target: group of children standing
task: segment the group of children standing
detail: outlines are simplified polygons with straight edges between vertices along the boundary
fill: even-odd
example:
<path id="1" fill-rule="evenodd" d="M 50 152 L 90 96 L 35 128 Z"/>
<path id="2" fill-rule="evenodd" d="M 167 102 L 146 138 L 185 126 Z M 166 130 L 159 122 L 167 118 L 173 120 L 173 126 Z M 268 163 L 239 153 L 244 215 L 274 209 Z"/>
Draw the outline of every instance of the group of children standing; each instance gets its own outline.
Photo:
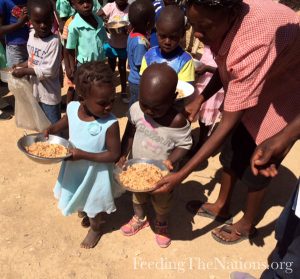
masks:
<path id="1" fill-rule="evenodd" d="M 59 29 L 63 32 L 61 39 L 53 30 L 53 24 L 55 20 L 53 4 L 49 1 L 28 0 L 27 6 L 22 8 L 21 16 L 17 23 L 21 28 L 27 50 L 22 60 L 14 61 L 9 64 L 13 69 L 13 76 L 19 78 L 30 76 L 33 86 L 34 94 L 52 125 L 45 131 L 45 135 L 58 133 L 68 127 L 70 139 L 76 148 L 69 150 L 72 154 L 71 160 L 63 162 L 54 191 L 55 196 L 59 201 L 59 207 L 65 216 L 78 211 L 83 226 L 90 226 L 90 230 L 80 246 L 87 248 L 95 247 L 101 236 L 101 225 L 103 221 L 103 214 L 115 211 L 112 171 L 114 163 L 122 164 L 127 157 L 157 159 L 163 160 L 170 170 L 178 169 L 178 164 L 192 146 L 191 126 L 182 113 L 175 108 L 176 90 L 178 79 L 191 83 L 195 83 L 195 69 L 192 55 L 187 52 L 180 46 L 180 42 L 185 33 L 186 23 L 184 12 L 171 1 L 165 3 L 155 20 L 155 8 L 150 0 L 136 0 L 130 5 L 124 0 L 118 0 L 103 7 L 95 6 L 92 0 L 68 0 L 69 9 L 62 9 L 60 5 L 62 1 L 56 1 L 61 13 L 59 22 L 65 26 Z M 156 242 L 161 247 L 168 247 L 171 242 L 167 219 L 172 206 L 173 193 L 157 194 L 133 193 L 133 201 L 134 215 L 128 223 L 121 227 L 122 234 L 130 237 L 149 225 L 144 207 L 150 197 L 156 213 L 155 228 Z M 128 79 L 130 96 L 127 127 L 121 143 L 118 121 L 111 113 L 115 90 L 113 75 L 117 61 L 120 74 L 122 98 L 126 103 L 126 65 L 127 57 L 130 70 Z M 63 49 L 66 74 L 71 83 L 68 92 L 68 104 L 66 114 L 61 118 L 60 106 L 61 98 L 59 76 Z M 132 28 L 130 34 L 107 34 L 104 22 L 129 20 Z M 151 47 L 148 36 L 155 25 L 158 46 Z M 30 33 L 26 23 L 29 18 L 32 29 Z M 18 6 L 20 1 L 6 0 Z M 75 101 L 74 95 L 75 91 L 80 101 Z M 21 52 L 22 46 L 16 48 Z M 108 57 L 108 64 L 104 63 Z"/>

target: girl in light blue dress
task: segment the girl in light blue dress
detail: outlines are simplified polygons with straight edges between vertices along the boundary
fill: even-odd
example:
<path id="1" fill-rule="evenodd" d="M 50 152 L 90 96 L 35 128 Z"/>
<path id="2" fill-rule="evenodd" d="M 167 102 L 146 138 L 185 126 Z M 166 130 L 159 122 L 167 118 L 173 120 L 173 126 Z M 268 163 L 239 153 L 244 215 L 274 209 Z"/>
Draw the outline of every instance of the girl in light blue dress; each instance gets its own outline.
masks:
<path id="1" fill-rule="evenodd" d="M 69 103 L 66 115 L 59 121 L 55 124 L 51 126 L 45 131 L 45 135 L 56 134 L 64 129 L 69 128 L 69 140 L 74 144 L 75 148 L 70 150 L 72 156 L 69 160 L 62 163 L 58 179 L 54 189 L 54 194 L 59 202 L 58 206 L 62 211 L 63 215 L 69 215 L 78 211 L 82 212 L 90 225 L 90 229 L 87 235 L 81 244 L 82 248 L 93 248 L 97 243 L 101 236 L 102 213 L 110 213 L 116 210 L 114 202 L 112 183 L 112 171 L 113 163 L 120 157 L 120 138 L 118 121 L 115 116 L 111 114 L 112 105 L 114 101 L 115 88 L 113 84 L 112 73 L 109 67 L 102 62 L 91 62 L 84 64 L 78 68 L 75 79 L 76 91 L 83 101 Z"/>

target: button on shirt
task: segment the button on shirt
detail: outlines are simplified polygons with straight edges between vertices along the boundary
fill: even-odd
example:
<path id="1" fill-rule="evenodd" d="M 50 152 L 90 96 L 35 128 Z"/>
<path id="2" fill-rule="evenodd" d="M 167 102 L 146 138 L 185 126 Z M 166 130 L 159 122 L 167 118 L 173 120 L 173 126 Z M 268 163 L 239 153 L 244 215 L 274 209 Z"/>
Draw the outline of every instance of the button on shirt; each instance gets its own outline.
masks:
<path id="1" fill-rule="evenodd" d="M 299 16 L 290 9 L 271 0 L 244 0 L 239 16 L 233 26 L 228 33 L 219 50 L 211 46 L 225 91 L 224 111 L 245 111 L 242 121 L 245 126 L 257 144 L 276 134 L 298 115 L 300 106 L 300 96 L 299 92 L 300 84 L 300 39 Z"/>
<path id="2" fill-rule="evenodd" d="M 76 14 L 72 22 L 69 27 L 69 31 L 66 49 L 76 49 L 77 57 L 77 61 L 82 64 L 87 62 L 96 61 L 101 61 L 105 60 L 105 53 L 103 48 L 103 44 L 107 41 L 107 37 L 103 22 L 101 18 L 94 14 L 94 16 L 98 23 L 97 30 L 84 20 L 83 20 L 79 14 Z"/>

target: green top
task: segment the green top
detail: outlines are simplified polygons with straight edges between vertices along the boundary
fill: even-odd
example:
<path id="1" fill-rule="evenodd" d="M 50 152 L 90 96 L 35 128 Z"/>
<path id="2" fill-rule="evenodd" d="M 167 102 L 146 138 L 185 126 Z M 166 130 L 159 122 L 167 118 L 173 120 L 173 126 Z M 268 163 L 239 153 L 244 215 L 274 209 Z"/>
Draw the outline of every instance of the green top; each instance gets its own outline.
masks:
<path id="1" fill-rule="evenodd" d="M 75 11 L 71 6 L 68 0 L 57 0 L 56 3 L 56 9 L 58 13 L 60 18 L 68 18 L 74 15 L 75 13 Z M 93 0 L 93 12 L 96 13 L 98 12 L 101 7 L 101 6 L 98 0 Z"/>
<path id="2" fill-rule="evenodd" d="M 76 14 L 73 20 L 69 26 L 69 31 L 66 49 L 75 49 L 77 54 L 77 61 L 81 63 L 81 64 L 92 61 L 101 61 L 105 60 L 105 52 L 103 46 L 107 39 L 106 31 L 102 19 L 98 16 L 94 14 L 94 16 L 98 23 L 97 29 L 93 28 L 90 24 L 83 20 L 79 14 Z"/>

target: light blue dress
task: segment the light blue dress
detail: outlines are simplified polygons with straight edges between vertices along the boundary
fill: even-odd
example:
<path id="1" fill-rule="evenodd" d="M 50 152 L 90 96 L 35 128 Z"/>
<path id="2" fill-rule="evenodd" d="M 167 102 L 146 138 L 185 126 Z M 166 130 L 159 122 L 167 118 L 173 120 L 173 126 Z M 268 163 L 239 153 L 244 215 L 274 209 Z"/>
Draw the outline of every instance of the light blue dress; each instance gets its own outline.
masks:
<path id="1" fill-rule="evenodd" d="M 113 165 L 109 163 L 101 163 L 84 160 L 77 161 L 64 161 L 61 166 L 59 176 L 54 189 L 54 195 L 59 201 L 58 207 L 62 210 L 63 215 L 69 215 L 80 210 L 86 212 L 91 219 L 101 212 L 111 213 L 116 210 L 114 202 L 112 184 L 112 173 Z M 79 102 L 71 102 L 67 108 L 67 116 L 68 114 L 70 140 L 77 148 L 85 151 L 97 153 L 105 151 L 105 143 L 106 131 L 111 125 L 117 121 L 116 117 L 111 114 L 108 117 L 90 122 L 86 122 L 79 119 L 78 115 L 78 111 L 80 104 Z"/>

